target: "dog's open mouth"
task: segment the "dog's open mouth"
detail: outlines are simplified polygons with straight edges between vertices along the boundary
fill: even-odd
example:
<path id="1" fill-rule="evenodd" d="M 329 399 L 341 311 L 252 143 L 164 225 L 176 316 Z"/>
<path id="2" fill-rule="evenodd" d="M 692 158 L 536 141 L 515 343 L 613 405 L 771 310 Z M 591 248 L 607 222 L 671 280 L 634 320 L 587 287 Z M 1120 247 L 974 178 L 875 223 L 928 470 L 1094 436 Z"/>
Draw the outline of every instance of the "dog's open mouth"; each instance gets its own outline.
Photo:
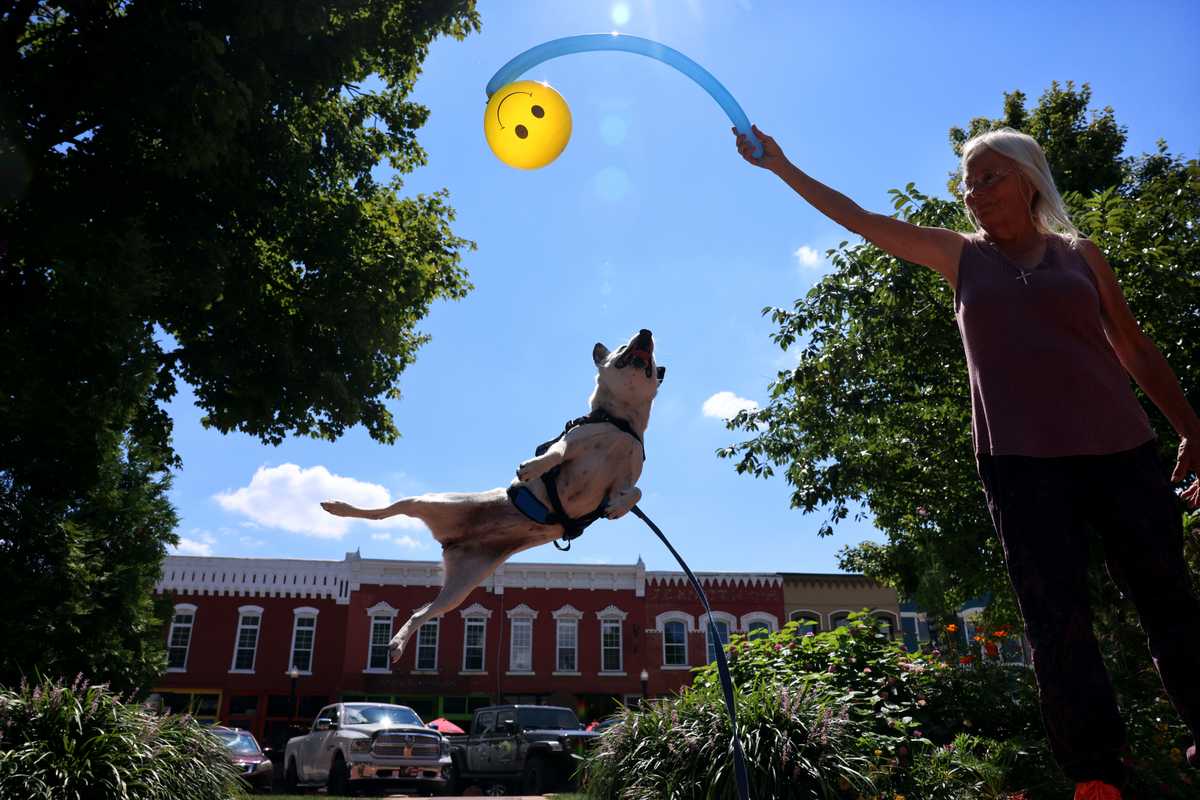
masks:
<path id="1" fill-rule="evenodd" d="M 629 365 L 640 370 L 644 370 L 647 378 L 655 378 L 653 368 L 652 370 L 654 345 L 651 331 L 643 329 L 633 339 L 617 359 L 614 365 L 619 369 Z M 658 380 L 661 381 L 665 373 L 665 368 L 658 368 Z"/>

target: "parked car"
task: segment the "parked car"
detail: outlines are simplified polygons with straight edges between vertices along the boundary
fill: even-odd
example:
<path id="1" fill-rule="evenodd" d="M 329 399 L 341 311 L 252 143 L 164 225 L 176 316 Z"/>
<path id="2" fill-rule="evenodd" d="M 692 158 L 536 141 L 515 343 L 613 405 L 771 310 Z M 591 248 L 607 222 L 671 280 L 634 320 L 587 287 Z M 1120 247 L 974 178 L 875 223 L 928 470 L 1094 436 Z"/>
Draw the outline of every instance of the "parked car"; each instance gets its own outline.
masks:
<path id="1" fill-rule="evenodd" d="M 538 794 L 571 786 L 585 750 L 596 737 L 595 733 L 585 731 L 573 710 L 554 706 L 503 705 L 483 708 L 475 711 L 468 734 L 449 737 L 453 764 L 450 776 L 450 790 L 456 792 L 472 784 L 481 784 L 485 789 L 518 788 L 526 794 Z"/>
<path id="2" fill-rule="evenodd" d="M 356 788 L 366 786 L 385 786 L 432 794 L 443 794 L 447 784 L 446 773 L 451 764 L 449 743 L 440 733 L 427 727 L 410 707 L 384 703 L 339 703 L 328 706 L 320 711 L 307 734 L 289 739 L 285 749 L 285 782 L 290 792 L 300 787 L 327 786 L 330 794 L 348 794 Z"/>
<path id="3" fill-rule="evenodd" d="M 231 760 L 240 768 L 242 780 L 253 789 L 268 790 L 272 787 L 273 771 L 272 764 L 251 732 L 242 729 L 219 726 L 215 726 L 209 730 L 225 744 L 229 752 Z"/>

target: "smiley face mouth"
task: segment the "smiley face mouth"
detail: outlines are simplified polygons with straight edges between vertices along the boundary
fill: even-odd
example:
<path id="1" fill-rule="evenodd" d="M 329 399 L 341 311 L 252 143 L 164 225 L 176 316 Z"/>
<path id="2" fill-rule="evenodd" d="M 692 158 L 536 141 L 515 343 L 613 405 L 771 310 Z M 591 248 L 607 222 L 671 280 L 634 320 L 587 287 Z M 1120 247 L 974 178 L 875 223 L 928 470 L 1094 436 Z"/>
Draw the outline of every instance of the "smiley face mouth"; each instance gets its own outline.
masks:
<path id="1" fill-rule="evenodd" d="M 528 95 L 532 101 L 533 96 L 533 92 L 514 91 L 503 97 L 497 105 L 496 110 L 497 123 L 502 131 L 507 129 L 502 120 L 501 114 L 501 110 L 505 102 L 512 97 L 516 95 Z M 518 124 L 513 129 L 516 136 L 520 139 L 526 139 L 530 133 L 526 125 Z M 545 116 L 545 111 L 543 107 L 534 103 L 531 107 L 530 112 L 533 117 L 540 119 Z"/>

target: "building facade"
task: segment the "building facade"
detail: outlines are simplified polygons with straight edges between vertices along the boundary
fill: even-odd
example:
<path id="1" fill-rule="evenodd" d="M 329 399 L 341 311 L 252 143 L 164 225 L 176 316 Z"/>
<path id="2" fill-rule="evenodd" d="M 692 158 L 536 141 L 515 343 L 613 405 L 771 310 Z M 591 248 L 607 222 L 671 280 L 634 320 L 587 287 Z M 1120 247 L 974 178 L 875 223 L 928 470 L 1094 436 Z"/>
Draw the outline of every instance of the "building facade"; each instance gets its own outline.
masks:
<path id="1" fill-rule="evenodd" d="M 799 612 L 819 615 L 824 629 L 835 626 L 849 611 L 868 608 L 898 630 L 899 611 L 895 593 L 860 576 L 763 573 L 697 573 L 708 597 L 717 634 L 712 641 L 703 609 L 683 573 L 647 571 L 641 561 L 631 565 L 505 564 L 455 610 L 422 626 L 397 665 L 389 664 L 387 643 L 414 610 L 435 597 L 441 585 L 441 562 L 363 559 L 353 552 L 340 561 L 168 556 L 156 592 L 170 598 L 175 610 L 166 632 L 169 667 L 154 691 L 165 707 L 253 731 L 266 745 L 279 745 L 292 723 L 309 721 L 323 705 L 336 700 L 373 700 L 408 704 L 426 720 L 441 716 L 464 724 L 476 708 L 499 701 L 567 705 L 587 720 L 601 718 L 623 703 L 676 691 L 691 682 L 692 669 L 708 662 L 731 635 L 777 630 Z"/>

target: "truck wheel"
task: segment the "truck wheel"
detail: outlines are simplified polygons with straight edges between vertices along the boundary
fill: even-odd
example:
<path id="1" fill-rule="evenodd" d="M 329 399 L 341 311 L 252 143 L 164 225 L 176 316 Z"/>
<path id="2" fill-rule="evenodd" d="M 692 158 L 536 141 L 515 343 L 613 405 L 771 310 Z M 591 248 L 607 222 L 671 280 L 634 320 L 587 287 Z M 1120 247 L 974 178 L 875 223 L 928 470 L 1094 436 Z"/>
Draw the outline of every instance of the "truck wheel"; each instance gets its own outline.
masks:
<path id="1" fill-rule="evenodd" d="M 442 796 L 456 796 L 461 794 L 463 788 L 457 765 L 452 762 L 445 770 L 444 774 L 446 781 L 439 794 Z"/>
<path id="2" fill-rule="evenodd" d="M 299 783 L 295 760 L 289 758 L 285 772 L 285 779 L 284 781 L 286 790 L 290 793 L 298 793 Z"/>
<path id="3" fill-rule="evenodd" d="M 536 757 L 529 760 L 524 771 L 522 791 L 527 794 L 543 794 L 549 787 L 549 775 L 548 766 L 544 758 Z"/>
<path id="4" fill-rule="evenodd" d="M 339 751 L 335 756 L 330 769 L 327 782 L 327 791 L 329 795 L 350 795 L 349 776 L 349 770 L 343 757 Z"/>

